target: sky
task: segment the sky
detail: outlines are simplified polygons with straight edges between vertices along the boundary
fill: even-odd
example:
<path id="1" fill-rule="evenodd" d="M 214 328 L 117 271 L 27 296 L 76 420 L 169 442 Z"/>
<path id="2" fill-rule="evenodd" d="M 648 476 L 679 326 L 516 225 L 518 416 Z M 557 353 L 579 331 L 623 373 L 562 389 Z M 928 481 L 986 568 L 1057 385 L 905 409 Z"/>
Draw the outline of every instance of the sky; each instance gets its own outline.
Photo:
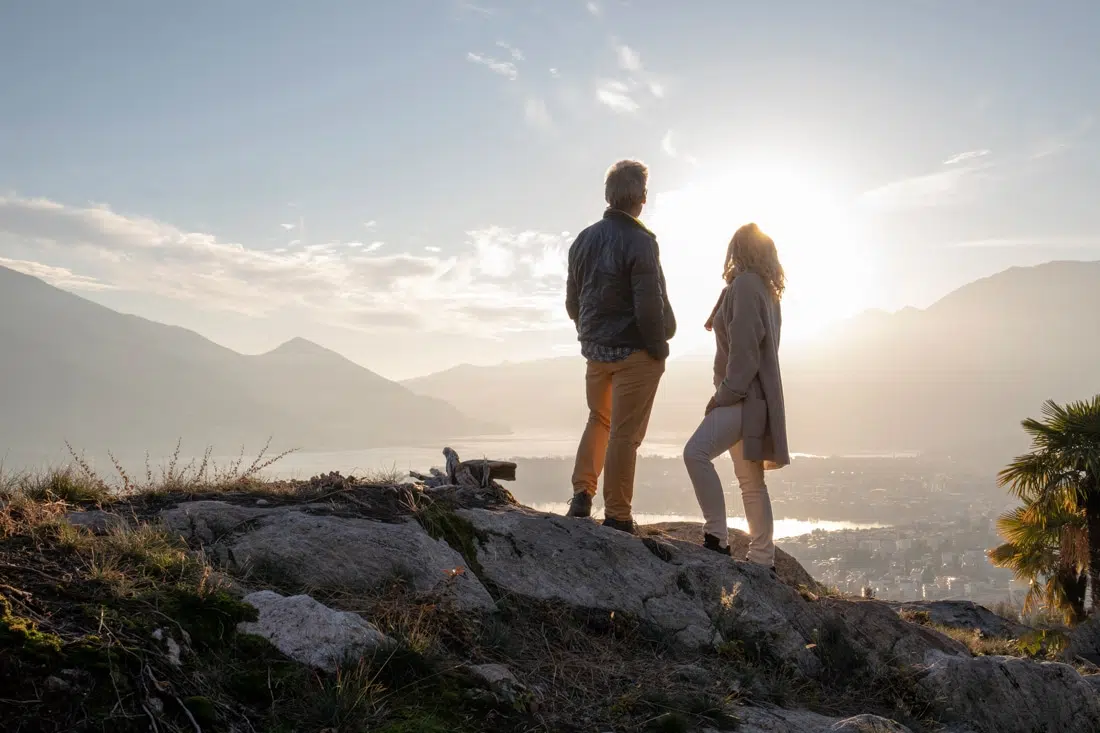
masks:
<path id="1" fill-rule="evenodd" d="M 651 167 L 649 203 L 641 218 L 656 232 L 680 331 L 672 344 L 674 356 L 712 347 L 701 326 L 718 292 L 725 245 L 737 226 L 755 220 L 774 236 L 790 280 L 784 303 L 785 344 L 826 337 L 829 326 L 869 308 L 924 307 L 965 283 L 1017 265 L 1100 258 L 1100 86 L 1100 4 L 1093 0 L 884 3 L 871 0 L 791 0 L 782 4 L 717 0 L 403 0 L 399 2 L 252 0 L 163 3 L 0 0 L 0 262 L 111 308 L 188 328 L 239 352 L 261 353 L 297 335 L 314 340 L 390 378 L 402 379 L 454 366 L 579 354 L 564 307 L 565 256 L 575 235 L 603 214 L 603 173 L 617 158 L 638 158 Z"/>

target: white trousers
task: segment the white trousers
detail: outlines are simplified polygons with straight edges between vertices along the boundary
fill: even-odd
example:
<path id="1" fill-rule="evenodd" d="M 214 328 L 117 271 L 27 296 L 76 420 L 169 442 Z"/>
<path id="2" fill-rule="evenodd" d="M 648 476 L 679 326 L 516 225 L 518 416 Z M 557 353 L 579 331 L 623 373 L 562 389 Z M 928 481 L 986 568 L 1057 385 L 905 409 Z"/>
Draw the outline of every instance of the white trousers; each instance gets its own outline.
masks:
<path id="1" fill-rule="evenodd" d="M 747 559 L 751 562 L 770 567 L 774 565 L 773 514 L 765 481 L 763 462 L 746 460 L 743 456 L 742 429 L 742 407 L 738 405 L 714 408 L 703 420 L 686 445 L 684 451 L 685 464 L 704 517 L 704 532 L 718 537 L 720 542 L 728 543 L 728 528 L 724 492 L 721 480 L 712 461 L 727 450 L 733 459 L 734 471 L 740 485 L 750 540 Z"/>

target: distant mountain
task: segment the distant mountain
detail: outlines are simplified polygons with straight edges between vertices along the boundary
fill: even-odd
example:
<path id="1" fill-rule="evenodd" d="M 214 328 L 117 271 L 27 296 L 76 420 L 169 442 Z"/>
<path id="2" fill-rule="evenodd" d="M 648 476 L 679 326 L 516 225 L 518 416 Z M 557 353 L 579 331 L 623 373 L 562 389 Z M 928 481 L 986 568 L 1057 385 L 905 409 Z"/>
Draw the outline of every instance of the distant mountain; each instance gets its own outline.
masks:
<path id="1" fill-rule="evenodd" d="M 792 450 L 813 453 L 921 450 L 966 458 L 980 456 L 1000 460 L 1028 446 L 1019 420 L 1038 414 L 1043 401 L 1088 398 L 1100 391 L 1100 262 L 1054 262 L 1034 267 L 1014 268 L 966 285 L 923 310 L 907 308 L 895 313 L 869 312 L 838 325 L 814 345 L 785 344 L 781 352 Z M 569 430 L 579 433 L 585 419 L 582 360 L 578 357 L 482 368 L 462 367 L 405 383 L 417 393 L 447 398 L 470 415 L 495 415 L 516 429 Z M 650 432 L 688 434 L 695 428 L 711 390 L 710 362 L 696 359 L 670 360 L 650 425 Z"/>
<path id="2" fill-rule="evenodd" d="M 315 344 L 297 338 L 259 357 L 243 355 L 219 346 L 190 331 L 118 313 L 14 271 L 0 267 L 0 458 L 52 454 L 68 440 L 75 448 L 126 455 L 164 454 L 180 437 L 193 452 L 210 445 L 221 453 L 258 449 L 271 435 L 273 448 L 299 447 L 305 450 L 343 450 L 444 440 L 503 430 L 495 420 L 473 420 L 442 399 L 421 396 Z"/>

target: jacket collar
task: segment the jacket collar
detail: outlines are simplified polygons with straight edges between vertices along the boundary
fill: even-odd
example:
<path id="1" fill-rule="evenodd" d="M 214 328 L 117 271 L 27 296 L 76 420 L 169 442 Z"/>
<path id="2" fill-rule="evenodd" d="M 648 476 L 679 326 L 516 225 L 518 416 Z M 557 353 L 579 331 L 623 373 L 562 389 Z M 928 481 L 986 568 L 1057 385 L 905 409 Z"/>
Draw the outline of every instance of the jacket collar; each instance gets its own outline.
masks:
<path id="1" fill-rule="evenodd" d="M 613 219 L 628 223 L 642 230 L 655 239 L 656 235 L 643 223 L 640 220 L 626 212 L 615 208 L 608 207 L 604 213 L 603 218 L 608 219 Z"/>

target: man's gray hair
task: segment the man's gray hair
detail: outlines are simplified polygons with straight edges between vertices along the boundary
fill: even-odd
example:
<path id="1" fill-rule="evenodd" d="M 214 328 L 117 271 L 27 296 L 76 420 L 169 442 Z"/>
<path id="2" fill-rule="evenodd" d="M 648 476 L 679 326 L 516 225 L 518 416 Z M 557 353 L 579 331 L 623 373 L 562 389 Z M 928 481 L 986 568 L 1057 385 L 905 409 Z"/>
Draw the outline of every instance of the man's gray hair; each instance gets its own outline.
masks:
<path id="1" fill-rule="evenodd" d="M 645 202 L 648 177 L 648 168 L 641 162 L 634 160 L 621 160 L 612 165 L 608 170 L 605 179 L 605 199 L 609 206 L 613 208 L 627 211 Z"/>

